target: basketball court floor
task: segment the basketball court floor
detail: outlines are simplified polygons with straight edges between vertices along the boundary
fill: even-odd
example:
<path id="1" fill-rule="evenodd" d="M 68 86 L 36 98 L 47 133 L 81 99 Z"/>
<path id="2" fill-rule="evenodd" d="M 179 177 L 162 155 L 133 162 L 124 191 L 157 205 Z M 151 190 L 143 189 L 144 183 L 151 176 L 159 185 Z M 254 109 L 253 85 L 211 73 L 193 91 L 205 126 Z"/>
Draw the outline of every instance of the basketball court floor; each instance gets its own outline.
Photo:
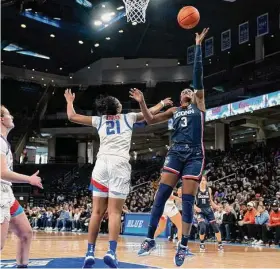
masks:
<path id="1" fill-rule="evenodd" d="M 280 268 L 280 248 L 255 247 L 240 245 L 225 245 L 225 249 L 224 253 L 218 253 L 216 244 L 210 243 L 206 245 L 207 249 L 205 253 L 199 253 L 198 247 L 198 243 L 190 243 L 190 247 L 195 256 L 188 258 L 182 268 Z M 51 232 L 40 232 L 34 232 L 34 238 L 32 243 L 30 268 L 82 268 L 83 260 L 87 245 L 87 234 L 82 234 Z M 175 244 L 164 239 L 158 239 L 157 249 L 149 256 L 143 257 L 138 257 L 137 252 L 144 237 L 128 236 L 122 236 L 119 241 L 117 253 L 120 264 L 119 268 L 150 268 L 154 267 L 161 268 L 174 268 L 173 260 L 173 256 L 175 252 Z M 6 245 L 2 253 L 1 268 L 11 268 L 15 267 L 15 256 L 16 236 L 9 234 Z M 102 259 L 108 248 L 107 242 L 108 238 L 107 235 L 101 235 L 98 240 L 96 248 L 96 268 L 107 268 Z"/>

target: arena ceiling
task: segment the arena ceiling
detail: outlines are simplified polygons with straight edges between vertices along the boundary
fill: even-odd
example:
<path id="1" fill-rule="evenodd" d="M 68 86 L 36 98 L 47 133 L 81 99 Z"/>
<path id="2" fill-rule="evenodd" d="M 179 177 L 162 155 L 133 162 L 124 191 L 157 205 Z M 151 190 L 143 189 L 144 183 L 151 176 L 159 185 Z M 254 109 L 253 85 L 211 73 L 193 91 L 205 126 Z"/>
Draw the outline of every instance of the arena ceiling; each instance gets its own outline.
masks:
<path id="1" fill-rule="evenodd" d="M 151 0 L 147 12 L 147 23 L 135 25 L 126 22 L 126 17 L 121 17 L 123 4 L 122 0 L 90 0 L 86 1 L 89 7 L 83 6 L 84 0 L 5 0 L 1 1 L 2 9 L 1 29 L 2 27 L 2 64 L 62 75 L 68 75 L 101 58 L 112 57 L 141 58 L 174 58 L 179 60 L 181 64 L 185 64 L 186 48 L 193 44 L 195 31 L 200 31 L 204 27 L 210 27 L 209 35 L 214 35 L 215 45 L 219 48 L 220 36 L 221 32 L 230 28 L 237 29 L 231 38 L 236 39 L 238 24 L 248 20 L 254 24 L 258 15 L 269 12 L 271 21 L 278 22 L 279 12 L 279 0 L 266 1 L 246 0 L 227 1 L 219 0 L 206 1 L 202 0 Z M 218 52 L 212 59 L 216 67 L 223 64 L 227 65 L 245 61 L 254 57 L 254 46 L 239 46 L 236 41 L 232 45 L 231 54 Z M 186 5 L 193 5 L 200 11 L 201 20 L 198 26 L 193 30 L 184 30 L 179 27 L 176 20 L 178 10 Z M 15 47 L 45 56 L 50 59 L 32 57 L 10 51 L 3 50 L 6 46 L 11 45 Z M 115 12 L 114 17 L 120 16 L 120 18 L 109 21 L 107 27 L 94 25 L 94 20 L 99 20 L 102 15 L 109 12 Z M 266 48 L 273 51 L 276 42 L 277 33 L 273 41 L 269 36 L 265 36 Z M 278 23 L 273 23 L 270 32 L 280 32 Z M 254 42 L 255 30 L 250 32 L 250 39 Z M 238 49 L 238 53 L 232 52 Z"/>

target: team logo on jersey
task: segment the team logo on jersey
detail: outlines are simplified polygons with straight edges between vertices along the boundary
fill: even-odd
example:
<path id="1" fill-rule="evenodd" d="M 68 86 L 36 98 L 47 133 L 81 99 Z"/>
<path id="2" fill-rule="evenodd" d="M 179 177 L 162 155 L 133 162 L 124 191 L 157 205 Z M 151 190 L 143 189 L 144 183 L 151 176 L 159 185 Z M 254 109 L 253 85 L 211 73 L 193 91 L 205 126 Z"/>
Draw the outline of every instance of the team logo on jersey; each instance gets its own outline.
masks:
<path id="1" fill-rule="evenodd" d="M 196 113 L 195 112 L 194 109 L 190 109 L 188 110 L 180 111 L 176 112 L 175 117 L 174 115 L 174 119 L 175 119 L 182 116 L 186 116 L 192 114 Z"/>

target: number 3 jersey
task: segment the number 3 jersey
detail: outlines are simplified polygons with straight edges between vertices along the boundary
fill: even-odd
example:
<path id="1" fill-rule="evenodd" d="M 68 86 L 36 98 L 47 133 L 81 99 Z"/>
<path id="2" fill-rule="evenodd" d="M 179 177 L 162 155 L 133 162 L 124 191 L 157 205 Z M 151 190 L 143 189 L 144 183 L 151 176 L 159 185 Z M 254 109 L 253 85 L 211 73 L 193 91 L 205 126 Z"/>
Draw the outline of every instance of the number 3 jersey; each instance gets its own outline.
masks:
<path id="1" fill-rule="evenodd" d="M 189 106 L 184 108 L 179 106 L 173 114 L 173 127 L 171 135 L 171 140 L 173 144 L 184 144 L 195 147 L 196 146 L 202 146 L 203 142 L 204 120 L 205 113 L 198 109 L 195 104 L 190 104 Z"/>
<path id="2" fill-rule="evenodd" d="M 97 157 L 104 155 L 113 155 L 125 158 L 129 160 L 130 158 L 129 152 L 130 150 L 131 141 L 133 124 L 136 122 L 137 114 L 135 113 L 127 113 L 129 114 L 108 115 L 104 115 L 100 117 L 94 116 L 92 118 L 92 123 L 93 127 L 96 127 L 100 138 L 100 146 L 99 151 Z"/>

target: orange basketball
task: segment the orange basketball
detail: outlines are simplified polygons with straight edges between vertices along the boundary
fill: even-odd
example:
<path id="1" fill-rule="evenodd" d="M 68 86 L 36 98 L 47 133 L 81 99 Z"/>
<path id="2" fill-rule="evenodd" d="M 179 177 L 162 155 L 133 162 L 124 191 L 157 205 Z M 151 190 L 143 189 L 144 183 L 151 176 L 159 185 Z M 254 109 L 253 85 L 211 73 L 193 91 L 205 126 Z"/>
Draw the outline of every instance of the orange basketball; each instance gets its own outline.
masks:
<path id="1" fill-rule="evenodd" d="M 179 12 L 177 18 L 179 24 L 182 28 L 187 29 L 191 29 L 193 28 L 199 23 L 200 17 L 199 11 L 194 7 L 192 6 L 184 6 Z"/>

